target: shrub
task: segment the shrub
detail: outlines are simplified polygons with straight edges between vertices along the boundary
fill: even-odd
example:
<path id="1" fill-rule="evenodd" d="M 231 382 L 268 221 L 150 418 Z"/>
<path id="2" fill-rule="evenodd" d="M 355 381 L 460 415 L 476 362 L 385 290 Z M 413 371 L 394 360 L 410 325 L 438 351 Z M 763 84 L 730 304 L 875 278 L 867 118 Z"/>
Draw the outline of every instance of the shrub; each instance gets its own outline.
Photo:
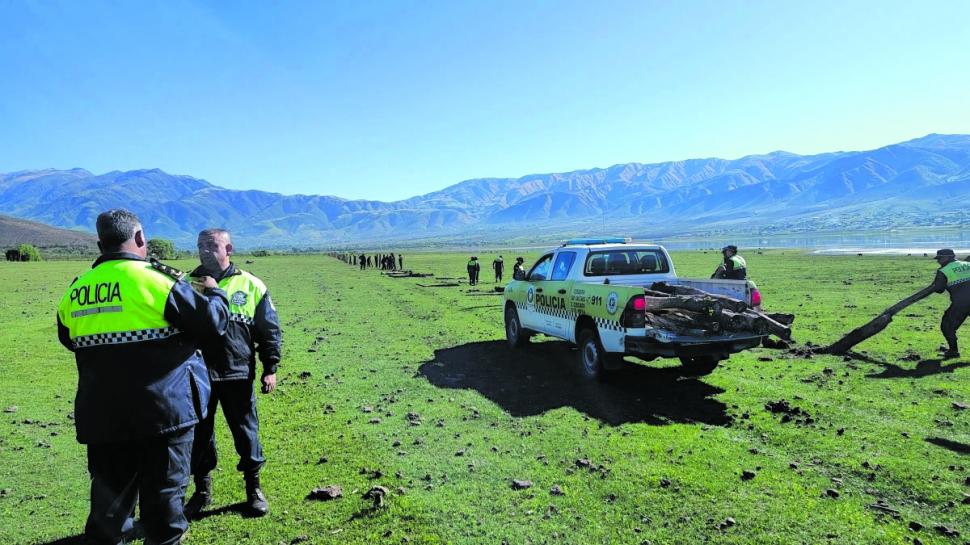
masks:
<path id="1" fill-rule="evenodd" d="M 22 244 L 18 246 L 18 251 L 20 255 L 20 261 L 42 261 L 41 255 L 38 250 L 34 245 L 28 244 Z"/>
<path id="2" fill-rule="evenodd" d="M 156 239 L 151 239 L 147 242 L 149 255 L 153 256 L 157 259 L 162 260 L 178 259 L 178 253 L 173 242 L 167 239 L 155 238 Z"/>

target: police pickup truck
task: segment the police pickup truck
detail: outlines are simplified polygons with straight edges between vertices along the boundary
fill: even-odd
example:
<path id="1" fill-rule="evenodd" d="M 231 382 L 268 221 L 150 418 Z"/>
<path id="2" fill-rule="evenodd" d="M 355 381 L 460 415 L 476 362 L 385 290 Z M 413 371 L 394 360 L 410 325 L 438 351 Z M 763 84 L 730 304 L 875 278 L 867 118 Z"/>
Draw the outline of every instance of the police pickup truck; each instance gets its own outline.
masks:
<path id="1" fill-rule="evenodd" d="M 764 335 L 747 332 L 729 332 L 686 334 L 646 326 L 644 290 L 656 282 L 694 287 L 709 293 L 738 299 L 755 308 L 760 307 L 761 297 L 754 283 L 746 280 L 715 280 L 678 278 L 670 254 L 660 245 L 633 243 L 624 238 L 571 240 L 542 256 L 527 273 L 518 275 L 505 289 L 504 317 L 507 340 L 512 349 L 524 346 L 533 334 L 540 333 L 577 344 L 577 369 L 582 377 L 601 378 L 607 370 L 620 368 L 624 356 L 634 356 L 648 361 L 661 357 L 678 357 L 690 374 L 707 374 L 731 354 L 759 345 Z"/>

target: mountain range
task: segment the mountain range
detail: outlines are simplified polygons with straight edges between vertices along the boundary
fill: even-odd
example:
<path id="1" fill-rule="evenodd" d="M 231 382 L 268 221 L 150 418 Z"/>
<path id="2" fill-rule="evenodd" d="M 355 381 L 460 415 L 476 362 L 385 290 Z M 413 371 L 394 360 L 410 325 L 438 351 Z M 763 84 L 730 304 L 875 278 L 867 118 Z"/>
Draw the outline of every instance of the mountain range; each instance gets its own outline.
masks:
<path id="1" fill-rule="evenodd" d="M 29 170 L 0 174 L 0 212 L 54 226 L 91 232 L 96 214 L 111 207 L 128 207 L 141 217 L 149 236 L 171 238 L 181 246 L 193 246 L 195 234 L 204 227 L 221 226 L 232 230 L 240 247 L 314 247 L 436 240 L 470 242 L 547 240 L 563 234 L 613 233 L 657 238 L 743 231 L 747 234 L 793 232 L 824 229 L 877 229 L 914 226 L 966 225 L 970 215 L 970 135 L 932 135 L 872 150 L 801 155 L 780 151 L 731 160 L 712 158 L 646 164 L 634 163 L 563 173 L 529 175 L 519 178 L 483 178 L 464 181 L 439 191 L 399 201 L 349 200 L 333 196 L 293 195 L 254 190 L 230 190 L 190 176 L 169 174 L 157 169 L 94 174 L 85 170 Z"/>

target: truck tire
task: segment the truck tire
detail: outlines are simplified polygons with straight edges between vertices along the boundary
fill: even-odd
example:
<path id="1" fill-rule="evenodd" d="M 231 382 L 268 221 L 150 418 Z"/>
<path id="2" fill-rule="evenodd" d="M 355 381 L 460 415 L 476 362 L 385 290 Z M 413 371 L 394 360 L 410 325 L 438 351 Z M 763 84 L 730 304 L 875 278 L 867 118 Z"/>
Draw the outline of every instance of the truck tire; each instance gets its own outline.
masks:
<path id="1" fill-rule="evenodd" d="M 680 356 L 680 360 L 685 371 L 692 376 L 703 376 L 712 373 L 723 358 L 717 355 L 700 355 L 698 356 Z"/>
<path id="2" fill-rule="evenodd" d="M 597 331 L 587 328 L 580 331 L 577 340 L 577 355 L 576 368 L 577 372 L 582 378 L 590 380 L 603 380 L 605 377 L 605 362 L 606 354 L 599 339 Z"/>
<path id="3" fill-rule="evenodd" d="M 531 334 L 522 327 L 517 311 L 513 305 L 507 305 L 505 312 L 505 324 L 506 336 L 508 345 L 511 349 L 515 349 L 523 347 L 528 344 Z"/>

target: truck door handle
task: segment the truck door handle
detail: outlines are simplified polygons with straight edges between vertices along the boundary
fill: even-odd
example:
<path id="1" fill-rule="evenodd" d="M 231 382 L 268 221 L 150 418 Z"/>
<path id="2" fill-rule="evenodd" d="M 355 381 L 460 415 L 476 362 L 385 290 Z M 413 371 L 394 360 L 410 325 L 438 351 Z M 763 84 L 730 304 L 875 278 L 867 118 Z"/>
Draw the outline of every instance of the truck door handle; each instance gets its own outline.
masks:
<path id="1" fill-rule="evenodd" d="M 560 294 L 566 294 L 567 290 L 565 289 L 559 289 L 558 292 Z"/>
<path id="2" fill-rule="evenodd" d="M 537 288 L 535 291 L 538 293 L 542 293 L 543 291 L 543 289 L 541 288 Z"/>

